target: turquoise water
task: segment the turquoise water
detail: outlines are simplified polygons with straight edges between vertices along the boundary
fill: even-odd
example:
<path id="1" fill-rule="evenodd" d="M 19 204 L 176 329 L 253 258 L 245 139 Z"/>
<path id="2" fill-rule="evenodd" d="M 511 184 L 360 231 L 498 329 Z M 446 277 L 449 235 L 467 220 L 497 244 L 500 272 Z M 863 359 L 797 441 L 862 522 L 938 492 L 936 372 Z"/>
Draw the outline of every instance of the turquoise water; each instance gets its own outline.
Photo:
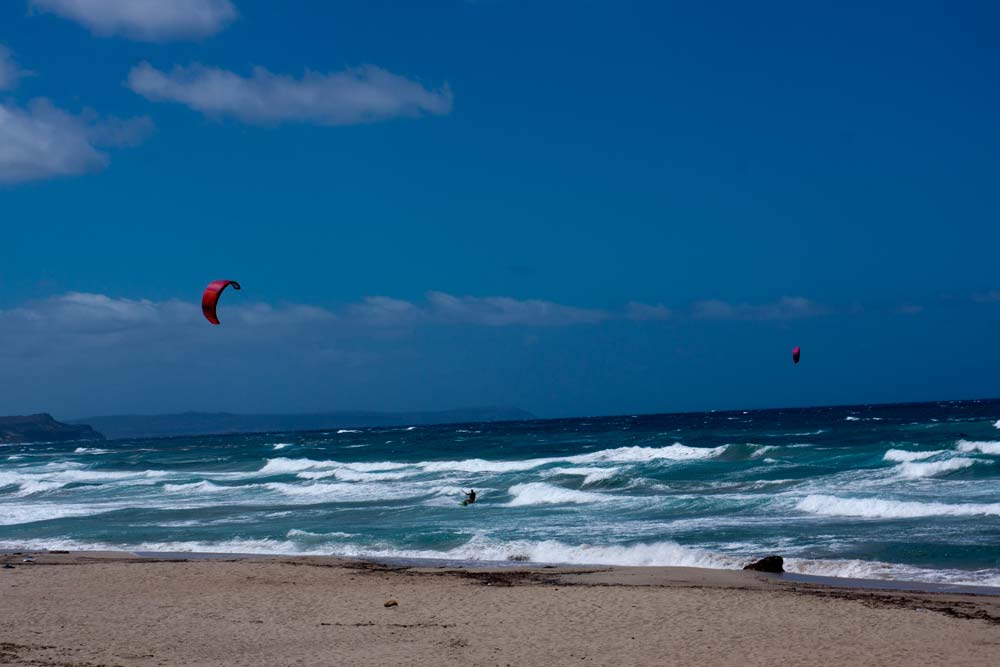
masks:
<path id="1" fill-rule="evenodd" d="M 0 446 L 0 548 L 123 549 L 315 554 L 477 560 L 527 559 L 536 562 L 740 567 L 750 559 L 775 552 L 786 557 L 788 570 L 811 574 L 1000 586 L 1000 401 L 617 417 L 523 422 L 58 444 Z M 462 508 L 463 489 L 474 487 L 480 495 L 477 504 Z"/>

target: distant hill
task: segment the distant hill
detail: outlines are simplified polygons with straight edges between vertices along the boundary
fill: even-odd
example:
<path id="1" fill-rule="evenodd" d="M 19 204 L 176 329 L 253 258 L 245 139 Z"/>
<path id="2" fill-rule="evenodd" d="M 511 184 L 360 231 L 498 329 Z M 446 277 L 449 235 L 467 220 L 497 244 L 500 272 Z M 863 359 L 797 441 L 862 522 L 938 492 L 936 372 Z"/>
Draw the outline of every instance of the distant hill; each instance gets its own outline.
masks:
<path id="1" fill-rule="evenodd" d="M 514 421 L 535 419 L 534 415 L 516 408 L 477 408 L 430 412 L 394 413 L 362 412 L 340 412 L 301 414 L 246 414 L 189 412 L 176 414 L 100 416 L 77 420 L 71 423 L 90 424 L 112 439 L 193 435 L 322 430 L 338 428 L 398 426 L 501 421 Z"/>
<path id="2" fill-rule="evenodd" d="M 49 414 L 42 413 L 33 415 L 0 417 L 0 443 L 7 444 L 29 442 L 59 442 L 79 440 L 101 440 L 105 437 L 88 425 L 82 424 L 69 424 L 58 422 Z"/>

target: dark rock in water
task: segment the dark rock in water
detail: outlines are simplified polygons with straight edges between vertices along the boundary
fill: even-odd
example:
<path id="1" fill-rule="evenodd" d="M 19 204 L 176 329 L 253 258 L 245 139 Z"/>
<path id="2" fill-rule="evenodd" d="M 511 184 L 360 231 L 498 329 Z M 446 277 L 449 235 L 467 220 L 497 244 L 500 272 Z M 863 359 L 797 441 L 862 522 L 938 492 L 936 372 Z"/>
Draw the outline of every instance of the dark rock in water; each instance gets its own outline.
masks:
<path id="1" fill-rule="evenodd" d="M 384 603 L 384 607 L 393 607 L 398 606 L 399 602 L 394 599 L 390 599 Z"/>
<path id="2" fill-rule="evenodd" d="M 742 569 L 772 573 L 784 573 L 782 556 L 771 555 L 752 563 Z"/>
<path id="3" fill-rule="evenodd" d="M 0 417 L 0 443 L 5 444 L 37 442 L 61 442 L 81 440 L 103 440 L 104 436 L 87 425 L 74 425 L 66 424 L 56 421 L 51 415 L 42 413 L 33 415 Z"/>

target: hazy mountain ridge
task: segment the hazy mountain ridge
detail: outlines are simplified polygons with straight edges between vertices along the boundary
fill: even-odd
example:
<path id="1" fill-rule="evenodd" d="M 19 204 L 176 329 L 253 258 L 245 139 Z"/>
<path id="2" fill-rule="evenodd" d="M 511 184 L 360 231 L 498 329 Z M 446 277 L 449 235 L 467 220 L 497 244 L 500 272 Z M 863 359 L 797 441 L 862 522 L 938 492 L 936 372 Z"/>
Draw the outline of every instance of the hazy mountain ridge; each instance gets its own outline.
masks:
<path id="1" fill-rule="evenodd" d="M 122 415 L 98 416 L 72 421 L 73 424 L 90 424 L 112 439 L 148 437 L 266 432 L 282 432 L 319 430 L 339 428 L 402 426 L 473 422 L 516 421 L 535 419 L 534 415 L 518 408 L 489 407 L 440 411 L 389 413 L 354 411 L 294 414 L 251 414 L 191 412 L 154 415 Z"/>
<path id="2" fill-rule="evenodd" d="M 103 440 L 104 436 L 89 425 L 82 423 L 69 424 L 56 421 L 52 416 L 46 413 L 21 416 L 0 416 L 0 444 L 10 444 L 30 442 L 58 442 L 80 440 Z"/>

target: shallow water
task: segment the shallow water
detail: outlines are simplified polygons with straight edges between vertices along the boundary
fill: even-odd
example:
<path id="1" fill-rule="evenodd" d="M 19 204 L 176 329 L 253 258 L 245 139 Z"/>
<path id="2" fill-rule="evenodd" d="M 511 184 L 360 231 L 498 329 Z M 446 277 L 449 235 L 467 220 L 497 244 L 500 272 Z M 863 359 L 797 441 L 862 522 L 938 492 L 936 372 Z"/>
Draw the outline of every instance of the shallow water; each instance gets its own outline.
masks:
<path id="1" fill-rule="evenodd" d="M 707 413 L 299 433 L 10 446 L 0 447 L 0 547 L 323 554 L 399 558 L 443 558 L 462 561 L 519 559 L 559 563 L 739 567 L 752 558 L 775 552 L 786 557 L 788 570 L 807 574 L 998 586 L 1000 576 L 1000 401 Z M 480 496 L 475 506 L 461 507 L 462 490 L 475 487 Z"/>

